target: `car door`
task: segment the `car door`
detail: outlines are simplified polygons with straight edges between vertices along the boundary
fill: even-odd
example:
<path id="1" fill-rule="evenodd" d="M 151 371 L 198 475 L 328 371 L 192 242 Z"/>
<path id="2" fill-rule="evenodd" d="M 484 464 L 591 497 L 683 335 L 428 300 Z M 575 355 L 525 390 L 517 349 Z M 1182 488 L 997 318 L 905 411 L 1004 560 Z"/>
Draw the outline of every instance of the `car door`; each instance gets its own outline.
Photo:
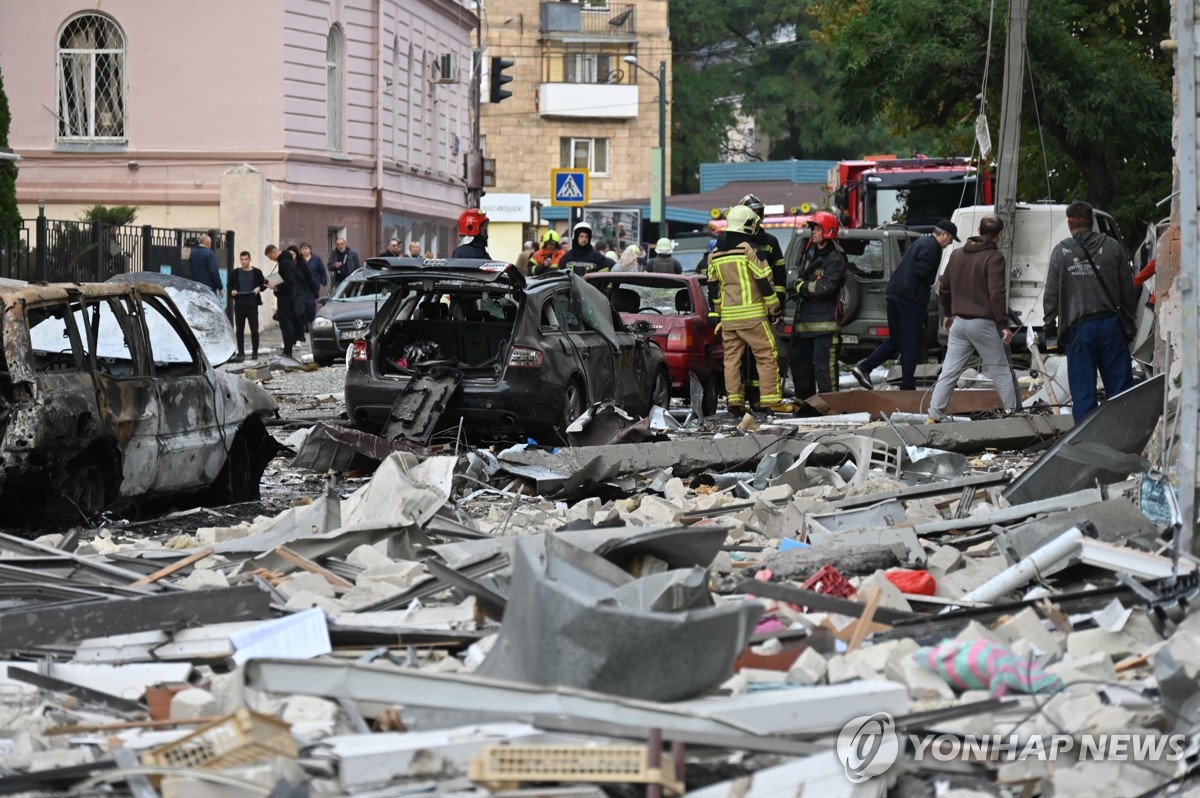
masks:
<path id="1" fill-rule="evenodd" d="M 100 424 L 104 429 L 104 435 L 120 450 L 122 481 L 118 492 L 123 496 L 138 496 L 151 492 L 161 468 L 158 437 L 159 401 L 144 349 L 144 337 L 137 322 L 129 317 L 119 296 L 84 297 L 76 306 L 73 318 L 80 331 L 84 365 L 92 373 Z"/>
<path id="2" fill-rule="evenodd" d="M 557 308 L 565 330 L 565 335 L 577 353 L 583 375 L 589 403 L 616 398 L 616 393 L 613 346 L 601 333 L 586 325 L 577 299 L 573 299 L 569 290 L 555 293 Z"/>
<path id="3" fill-rule="evenodd" d="M 225 405 L 224 386 L 205 372 L 207 364 L 194 337 L 176 307 L 161 296 L 141 295 L 126 299 L 131 317 L 137 318 L 145 341 L 159 407 L 158 421 L 159 467 L 154 484 L 154 492 L 173 492 L 207 485 L 215 479 L 225 460 L 226 452 L 238 430 L 221 428 Z"/>

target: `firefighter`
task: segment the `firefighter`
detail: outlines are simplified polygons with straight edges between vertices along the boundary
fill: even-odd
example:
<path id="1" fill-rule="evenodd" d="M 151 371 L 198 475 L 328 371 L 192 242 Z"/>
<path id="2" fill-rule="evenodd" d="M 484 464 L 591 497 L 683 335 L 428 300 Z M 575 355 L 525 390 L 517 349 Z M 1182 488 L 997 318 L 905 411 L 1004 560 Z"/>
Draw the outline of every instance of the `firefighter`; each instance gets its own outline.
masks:
<path id="1" fill-rule="evenodd" d="M 541 274 L 553 269 L 557 269 L 559 262 L 566 251 L 561 246 L 561 236 L 552 229 L 543 234 L 541 241 L 542 245 L 530 258 L 531 274 L 536 275 Z"/>
<path id="2" fill-rule="evenodd" d="M 580 277 L 590 273 L 609 270 L 612 264 L 605 256 L 595 250 L 591 242 L 592 234 L 592 229 L 590 225 L 584 222 L 579 222 L 573 229 L 571 249 L 560 259 L 559 268 L 571 269 Z"/>
<path id="3" fill-rule="evenodd" d="M 755 194 L 747 194 L 739 200 L 738 205 L 747 207 L 754 211 L 758 219 L 758 229 L 750 243 L 755 247 L 759 260 L 771 267 L 773 284 L 782 309 L 786 305 L 786 262 L 783 249 L 775 236 L 761 226 L 765 217 L 765 204 Z M 748 403 L 755 407 L 759 402 L 759 380 L 753 357 L 747 352 L 743 364 L 743 373 L 747 388 L 746 392 Z"/>
<path id="4" fill-rule="evenodd" d="M 769 265 L 760 260 L 752 243 L 758 224 L 758 216 L 747 206 L 737 206 L 730 210 L 723 246 L 714 249 L 709 259 L 708 280 L 710 299 L 719 318 L 724 352 L 724 367 L 729 413 L 744 414 L 746 405 L 742 387 L 742 358 L 747 347 L 753 353 L 761 382 L 760 407 L 776 412 L 793 412 L 793 406 L 783 404 L 778 371 L 778 356 L 772 324 L 780 317 L 782 306 L 775 292 Z"/>
<path id="5" fill-rule="evenodd" d="M 827 211 L 817 211 L 808 223 L 812 234 L 802 254 L 798 277 L 791 290 L 797 300 L 789 356 L 789 364 L 796 399 L 803 400 L 818 392 L 836 391 L 838 386 L 838 349 L 840 341 L 840 326 L 836 318 L 836 308 L 841 290 L 847 278 L 847 259 L 837 244 L 840 225 L 836 217 Z"/>
<path id="6" fill-rule="evenodd" d="M 451 258 L 478 258 L 491 260 L 491 256 L 487 251 L 489 218 L 479 208 L 471 208 L 464 211 L 458 219 L 458 232 L 461 237 L 460 245 L 453 251 Z"/>

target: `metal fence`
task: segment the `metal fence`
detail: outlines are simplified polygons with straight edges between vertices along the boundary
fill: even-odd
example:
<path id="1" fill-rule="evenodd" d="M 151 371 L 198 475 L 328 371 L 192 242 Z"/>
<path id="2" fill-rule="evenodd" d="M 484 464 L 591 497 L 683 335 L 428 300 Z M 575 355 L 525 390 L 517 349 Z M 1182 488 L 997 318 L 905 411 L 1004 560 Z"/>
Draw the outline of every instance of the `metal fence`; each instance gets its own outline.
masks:
<path id="1" fill-rule="evenodd" d="M 50 220 L 41 214 L 34 220 L 0 220 L 0 277 L 40 282 L 101 282 L 117 274 L 140 271 L 164 272 L 191 278 L 188 257 L 200 234 L 206 233 L 212 237 L 214 250 L 223 269 L 226 282 L 236 260 L 234 233 L 229 231 L 157 228 L 149 225 L 111 225 L 98 222 Z"/>

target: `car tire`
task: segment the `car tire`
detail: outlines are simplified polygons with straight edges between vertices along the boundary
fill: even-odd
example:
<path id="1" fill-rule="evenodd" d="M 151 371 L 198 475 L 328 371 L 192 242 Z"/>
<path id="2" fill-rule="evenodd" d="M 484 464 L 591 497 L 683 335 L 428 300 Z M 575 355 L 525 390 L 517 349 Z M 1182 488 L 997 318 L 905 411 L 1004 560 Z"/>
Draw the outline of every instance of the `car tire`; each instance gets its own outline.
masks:
<path id="1" fill-rule="evenodd" d="M 649 407 L 660 406 L 667 410 L 670 406 L 671 386 L 669 374 L 666 369 L 661 369 L 656 373 L 649 399 Z"/>
<path id="2" fill-rule="evenodd" d="M 114 472 L 104 468 L 95 455 L 84 454 L 75 459 L 66 467 L 61 489 L 64 498 L 84 516 L 89 518 L 102 512 L 108 506 L 109 494 L 108 483 L 105 474 Z"/>
<path id="3" fill-rule="evenodd" d="M 841 325 L 848 324 L 856 320 L 861 306 L 861 285 L 856 277 L 852 274 L 847 276 L 847 278 L 840 292 L 840 299 L 842 307 Z"/>
<path id="4" fill-rule="evenodd" d="M 572 379 L 564 389 L 562 409 L 560 419 L 560 425 L 565 435 L 566 428 L 583 413 L 585 402 L 583 389 L 578 380 Z"/>
<path id="5" fill-rule="evenodd" d="M 212 501 L 218 504 L 228 504 L 260 499 L 260 482 L 266 466 L 278 448 L 261 422 L 252 419 L 241 427 L 229 446 L 225 462 L 211 487 L 210 494 Z"/>
<path id="6" fill-rule="evenodd" d="M 313 355 L 313 362 L 321 367 L 328 367 L 333 366 L 337 361 L 339 359 L 331 356 L 321 356 Z"/>

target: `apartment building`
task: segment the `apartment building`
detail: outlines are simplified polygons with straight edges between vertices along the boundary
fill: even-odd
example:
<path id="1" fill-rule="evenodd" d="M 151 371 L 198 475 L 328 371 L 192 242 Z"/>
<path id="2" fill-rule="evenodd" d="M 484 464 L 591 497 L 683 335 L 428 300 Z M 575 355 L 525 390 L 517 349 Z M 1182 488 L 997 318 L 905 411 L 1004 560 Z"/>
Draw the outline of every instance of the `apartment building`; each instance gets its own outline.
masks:
<path id="1" fill-rule="evenodd" d="M 472 40 L 477 21 L 471 0 L 160 0 L 40 1 L 0 3 L 0 55 L 12 117 L 10 145 L 22 158 L 17 187 L 22 216 L 35 216 L 40 201 L 50 218 L 75 219 L 89 205 L 140 205 L 137 222 L 163 227 L 234 229 L 239 246 L 260 254 L 265 243 L 311 241 L 320 253 L 334 235 L 344 234 L 363 255 L 374 255 L 390 235 L 420 242 L 424 248 L 445 254 L 455 245 L 454 222 L 465 201 L 464 154 L 469 148 Z"/>
<path id="2" fill-rule="evenodd" d="M 667 0 L 620 2 L 616 0 L 480 0 L 487 65 L 494 56 L 514 59 L 514 66 L 505 71 L 515 79 L 504 87 L 513 95 L 496 104 L 486 102 L 488 81 L 485 76 L 481 119 L 483 156 L 493 165 L 494 183 L 488 191 L 526 193 L 542 204 L 541 220 L 566 220 L 567 208 L 551 207 L 551 170 L 560 167 L 588 169 L 591 202 L 646 198 L 658 190 L 651 184 L 652 149 L 658 146 L 660 89 L 666 92 L 665 136 L 669 154 L 671 62 Z M 665 65 L 665 79 L 660 87 L 660 65 Z M 624 60 L 631 56 L 637 60 L 636 66 Z"/>

